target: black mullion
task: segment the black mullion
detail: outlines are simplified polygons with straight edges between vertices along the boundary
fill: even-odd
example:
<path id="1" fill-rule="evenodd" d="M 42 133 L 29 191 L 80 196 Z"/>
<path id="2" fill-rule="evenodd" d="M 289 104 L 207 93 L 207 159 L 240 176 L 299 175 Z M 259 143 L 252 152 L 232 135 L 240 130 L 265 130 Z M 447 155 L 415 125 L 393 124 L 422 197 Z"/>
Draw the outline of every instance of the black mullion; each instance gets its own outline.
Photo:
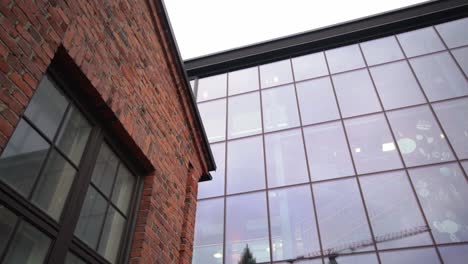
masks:
<path id="1" fill-rule="evenodd" d="M 19 227 L 21 221 L 23 221 L 21 217 L 16 214 L 14 215 L 17 216 L 16 222 L 14 225 L 14 227 L 10 235 L 6 241 L 7 241 L 6 246 L 3 252 L 0 252 L 0 263 L 3 263 L 4 259 L 6 256 L 10 248 L 12 243 L 11 243 Z"/>
<path id="2" fill-rule="evenodd" d="M 115 209 L 124 216 L 125 219 L 127 219 L 126 214 L 125 214 L 112 202 L 111 198 L 108 198 L 94 183 L 90 182 L 90 186 L 91 186 L 95 189 L 98 194 L 104 197 L 104 200 L 106 200 L 106 202 L 112 204 Z"/>

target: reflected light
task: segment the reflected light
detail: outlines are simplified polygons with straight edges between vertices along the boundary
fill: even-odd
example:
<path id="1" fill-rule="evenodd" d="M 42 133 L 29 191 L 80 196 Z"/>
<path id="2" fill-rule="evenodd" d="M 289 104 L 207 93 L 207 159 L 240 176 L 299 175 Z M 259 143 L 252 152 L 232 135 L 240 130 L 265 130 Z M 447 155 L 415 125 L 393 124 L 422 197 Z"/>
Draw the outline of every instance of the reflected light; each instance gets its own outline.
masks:
<path id="1" fill-rule="evenodd" d="M 445 138 L 444 134 L 440 134 L 440 136 L 443 140 Z"/>
<path id="2" fill-rule="evenodd" d="M 275 83 L 279 81 L 279 78 L 275 76 L 273 79 L 273 80 Z"/>
<path id="3" fill-rule="evenodd" d="M 207 98 L 208 97 L 208 93 L 206 92 L 204 92 L 203 95 L 204 98 Z"/>
<path id="4" fill-rule="evenodd" d="M 355 152 L 357 153 L 361 152 L 361 149 L 359 148 L 355 148 Z"/>
<path id="5" fill-rule="evenodd" d="M 386 143 L 382 144 L 382 151 L 384 152 L 391 151 L 395 150 L 395 144 L 392 142 L 388 142 L 390 143 Z"/>
<path id="6" fill-rule="evenodd" d="M 222 258 L 222 254 L 218 252 L 214 254 L 213 257 L 217 259 Z"/>
<path id="7" fill-rule="evenodd" d="M 270 252 L 270 248 L 268 246 L 266 249 L 267 252 Z"/>

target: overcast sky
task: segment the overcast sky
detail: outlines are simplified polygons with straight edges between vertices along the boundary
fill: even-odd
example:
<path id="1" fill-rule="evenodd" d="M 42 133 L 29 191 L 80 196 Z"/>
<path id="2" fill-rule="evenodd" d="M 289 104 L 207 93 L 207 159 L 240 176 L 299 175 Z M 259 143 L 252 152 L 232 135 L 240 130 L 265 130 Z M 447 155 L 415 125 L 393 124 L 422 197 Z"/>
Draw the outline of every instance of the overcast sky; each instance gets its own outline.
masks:
<path id="1" fill-rule="evenodd" d="M 188 59 L 285 36 L 318 28 L 362 17 L 424 2 L 424 0 L 283 0 L 164 0 L 169 13 L 170 18 L 183 59 Z"/>

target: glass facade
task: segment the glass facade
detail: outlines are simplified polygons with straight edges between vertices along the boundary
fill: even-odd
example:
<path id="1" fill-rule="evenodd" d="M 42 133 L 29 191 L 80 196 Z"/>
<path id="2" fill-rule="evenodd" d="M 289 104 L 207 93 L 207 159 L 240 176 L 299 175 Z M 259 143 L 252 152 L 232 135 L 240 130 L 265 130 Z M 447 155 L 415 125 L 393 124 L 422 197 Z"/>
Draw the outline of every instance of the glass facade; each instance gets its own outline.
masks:
<path id="1" fill-rule="evenodd" d="M 200 182 L 196 220 L 193 264 L 227 263 L 237 264 L 243 250 L 248 246 L 258 263 L 335 263 L 392 263 L 465 263 L 468 255 L 468 180 L 468 17 L 404 33 L 200 79 L 194 82 L 199 107 L 218 166 L 213 182 Z"/>

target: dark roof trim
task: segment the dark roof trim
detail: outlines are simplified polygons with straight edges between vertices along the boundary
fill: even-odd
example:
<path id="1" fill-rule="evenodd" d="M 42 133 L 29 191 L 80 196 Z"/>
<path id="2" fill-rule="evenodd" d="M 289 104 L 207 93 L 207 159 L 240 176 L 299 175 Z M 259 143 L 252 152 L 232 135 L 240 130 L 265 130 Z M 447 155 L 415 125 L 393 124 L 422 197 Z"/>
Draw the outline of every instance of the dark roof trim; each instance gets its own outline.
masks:
<path id="1" fill-rule="evenodd" d="M 377 38 L 406 31 L 463 17 L 468 16 L 468 0 L 443 0 L 441 1 L 434 1 L 373 16 L 320 29 L 294 35 L 270 41 L 196 58 L 185 61 L 185 67 L 190 77 L 202 77 L 239 69 L 314 52 Z"/>

